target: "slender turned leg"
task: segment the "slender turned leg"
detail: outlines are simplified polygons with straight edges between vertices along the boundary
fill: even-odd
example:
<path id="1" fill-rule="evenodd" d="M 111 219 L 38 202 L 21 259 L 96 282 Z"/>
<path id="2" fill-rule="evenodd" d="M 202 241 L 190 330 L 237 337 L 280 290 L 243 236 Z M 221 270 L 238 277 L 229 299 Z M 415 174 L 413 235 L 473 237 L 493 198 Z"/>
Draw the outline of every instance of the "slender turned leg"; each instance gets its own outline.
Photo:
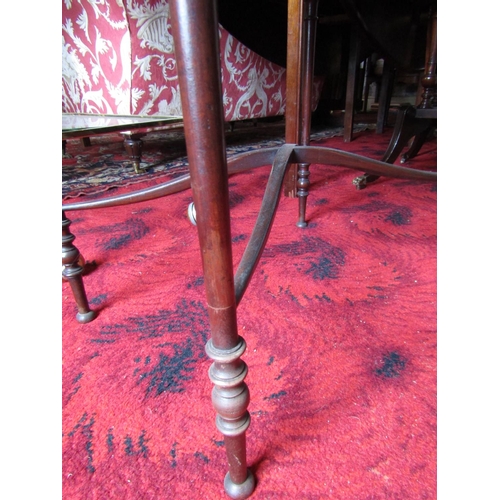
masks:
<path id="1" fill-rule="evenodd" d="M 214 385 L 212 400 L 217 413 L 216 426 L 224 436 L 229 469 L 224 482 L 225 491 L 232 499 L 246 499 L 255 489 L 255 480 L 246 463 L 246 440 L 245 433 L 250 423 L 250 416 L 247 409 L 250 399 L 249 392 L 244 380 L 247 373 L 247 366 L 240 358 L 245 349 L 245 343 L 237 333 L 236 304 L 233 270 L 229 209 L 228 177 L 226 164 L 217 19 L 215 5 L 212 0 L 170 0 L 172 24 L 178 66 L 187 149 L 198 233 L 201 250 L 210 325 L 212 337 L 206 345 L 207 354 L 214 361 L 208 374 Z"/>
<path id="2" fill-rule="evenodd" d="M 69 228 L 71 221 L 67 219 L 63 210 L 62 215 L 62 252 L 63 276 L 70 284 L 75 300 L 77 304 L 78 312 L 76 316 L 77 321 L 81 323 L 87 323 L 93 320 L 97 315 L 95 311 L 90 310 L 89 305 L 84 287 L 82 276 L 84 269 L 80 264 L 80 255 L 79 251 L 73 244 L 75 237 L 70 231 Z"/>
<path id="3" fill-rule="evenodd" d="M 309 164 L 299 164 L 297 172 L 297 194 L 299 205 L 299 216 L 296 225 L 301 228 L 305 228 L 308 224 L 306 220 L 306 215 L 307 197 L 309 194 L 309 188 L 310 184 L 309 175 L 310 175 Z"/>
<path id="4" fill-rule="evenodd" d="M 303 29 L 304 11 L 303 0 L 288 0 L 288 32 L 287 36 L 286 93 L 285 132 L 285 143 L 290 144 L 298 144 L 300 139 L 300 122 L 301 82 L 303 73 L 302 68 L 303 60 L 301 56 L 302 48 Z M 292 164 L 288 169 L 284 182 L 284 195 L 293 198 L 297 197 L 297 181 L 298 169 L 296 164 Z"/>
<path id="5" fill-rule="evenodd" d="M 308 146 L 310 142 L 311 116 L 312 110 L 312 91 L 314 68 L 314 60 L 317 18 L 318 0 L 307 0 L 305 4 L 304 33 L 303 41 L 302 56 L 304 61 L 302 65 L 302 75 L 300 112 L 302 117 L 301 122 L 302 127 L 299 139 L 299 145 L 304 146 Z M 299 201 L 299 215 L 297 226 L 303 228 L 307 226 L 306 217 L 306 210 L 308 191 L 310 185 L 309 176 L 309 164 L 299 164 L 297 174 L 297 194 Z"/>
<path id="6" fill-rule="evenodd" d="M 353 131 L 357 82 L 359 69 L 361 45 L 361 38 L 355 26 L 352 25 L 350 37 L 350 46 L 348 68 L 348 75 L 346 89 L 346 96 L 344 122 L 344 142 L 351 142 L 353 138 Z"/>
<path id="7" fill-rule="evenodd" d="M 317 18 L 317 0 L 290 0 L 288 4 L 287 76 L 287 99 L 285 139 L 286 144 L 309 145 L 311 120 L 312 88 L 314 65 L 314 54 Z M 291 197 L 299 196 L 299 218 L 296 226 L 306 227 L 305 217 L 306 205 L 309 183 L 309 163 L 301 165 L 291 165 L 284 182 L 284 195 Z"/>
<path id="8" fill-rule="evenodd" d="M 134 167 L 135 173 L 140 173 L 144 170 L 140 166 L 141 159 L 142 153 L 143 141 L 140 139 L 146 134 L 142 133 L 132 133 L 123 133 L 124 137 L 124 144 L 126 151 L 130 158 Z"/>

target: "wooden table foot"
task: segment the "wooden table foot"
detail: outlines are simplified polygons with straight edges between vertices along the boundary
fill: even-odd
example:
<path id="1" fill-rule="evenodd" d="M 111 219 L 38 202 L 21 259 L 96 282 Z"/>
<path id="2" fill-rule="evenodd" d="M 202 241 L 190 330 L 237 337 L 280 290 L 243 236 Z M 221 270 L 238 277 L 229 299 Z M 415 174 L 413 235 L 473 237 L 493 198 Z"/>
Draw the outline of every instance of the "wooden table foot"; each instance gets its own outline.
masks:
<path id="1" fill-rule="evenodd" d="M 136 173 L 143 173 L 145 169 L 140 167 L 142 154 L 143 142 L 141 138 L 147 134 L 142 133 L 138 133 L 124 132 L 124 146 L 127 153 L 128 154 L 133 166 Z"/>
<path id="2" fill-rule="evenodd" d="M 63 270 L 62 272 L 63 278 L 69 282 L 77 305 L 78 311 L 76 318 L 79 323 L 87 323 L 93 320 L 97 316 L 96 312 L 90 309 L 84 286 L 82 275 L 85 267 L 81 265 L 81 256 L 79 251 L 73 243 L 75 236 L 70 232 L 69 227 L 71 222 L 62 211 L 62 258 Z"/>

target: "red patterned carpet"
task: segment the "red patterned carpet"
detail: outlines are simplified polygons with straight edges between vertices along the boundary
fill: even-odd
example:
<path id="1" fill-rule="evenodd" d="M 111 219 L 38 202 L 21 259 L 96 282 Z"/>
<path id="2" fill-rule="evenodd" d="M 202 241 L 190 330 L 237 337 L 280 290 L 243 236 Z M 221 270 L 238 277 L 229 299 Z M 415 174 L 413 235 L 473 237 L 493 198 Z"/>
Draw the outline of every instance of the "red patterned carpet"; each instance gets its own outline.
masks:
<path id="1" fill-rule="evenodd" d="M 436 184 L 382 178 L 367 189 L 357 192 L 351 181 L 358 174 L 348 169 L 312 165 L 307 229 L 296 228 L 297 200 L 282 199 L 263 258 L 238 310 L 239 329 L 248 346 L 244 359 L 249 366 L 250 410 L 252 422 L 247 433 L 249 463 L 258 479 L 254 499 L 422 500 L 436 498 Z M 84 279 L 92 307 L 100 312 L 95 321 L 82 326 L 75 321 L 76 308 L 68 284 L 63 282 L 63 398 L 62 476 L 64 500 L 222 499 L 226 465 L 222 439 L 215 426 L 207 371 L 210 363 L 203 350 L 209 334 L 196 228 L 190 224 L 185 214 L 192 195 L 189 190 L 158 200 L 112 209 L 68 212 L 76 245 L 87 259 L 97 261 L 97 268 Z M 260 205 L 269 166 L 230 177 L 235 267 L 243 252 Z M 338 137 L 316 142 L 380 159 L 389 141 L 390 131 L 380 136 L 367 130 L 348 145 Z M 436 140 L 430 140 L 409 166 L 436 169 Z"/>

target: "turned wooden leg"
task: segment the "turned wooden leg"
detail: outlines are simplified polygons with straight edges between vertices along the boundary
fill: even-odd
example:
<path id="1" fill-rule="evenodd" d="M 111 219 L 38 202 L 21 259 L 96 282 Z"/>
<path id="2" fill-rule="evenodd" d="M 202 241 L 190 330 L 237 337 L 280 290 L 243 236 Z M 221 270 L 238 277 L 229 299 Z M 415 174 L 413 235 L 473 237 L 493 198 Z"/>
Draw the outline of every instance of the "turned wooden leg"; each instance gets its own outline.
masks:
<path id="1" fill-rule="evenodd" d="M 126 151 L 130 158 L 132 162 L 134 169 L 136 173 L 141 173 L 144 171 L 140 166 L 142 154 L 143 141 L 140 139 L 146 134 L 142 133 L 136 133 L 124 132 L 124 144 Z"/>
<path id="2" fill-rule="evenodd" d="M 307 227 L 306 215 L 307 197 L 309 194 L 309 189 L 310 183 L 309 178 L 310 172 L 309 168 L 309 164 L 299 164 L 297 172 L 297 195 L 299 203 L 299 213 L 298 220 L 296 224 L 299 227 L 303 228 Z"/>
<path id="3" fill-rule="evenodd" d="M 289 28 L 287 64 L 291 77 L 297 74 L 298 84 L 294 82 L 292 89 L 298 93 L 296 100 L 287 100 L 287 115 L 285 136 L 286 142 L 303 146 L 309 146 L 310 138 L 315 47 L 318 4 L 318 0 L 295 0 L 289 4 L 288 22 Z M 296 178 L 295 194 L 298 198 L 298 204 L 299 212 L 297 226 L 303 228 L 307 226 L 306 217 L 306 210 L 308 191 L 310 185 L 309 176 L 309 164 L 299 164 L 290 168 L 289 180 L 285 182 L 285 194 L 287 194 L 287 182 L 293 182 L 293 178 Z M 292 82 L 287 75 L 287 97 L 289 86 Z M 298 26 L 298 31 L 293 27 Z"/>
<path id="4" fill-rule="evenodd" d="M 82 276 L 84 268 L 80 263 L 80 252 L 73 244 L 75 237 L 70 231 L 69 227 L 71 222 L 62 211 L 62 260 L 63 268 L 62 275 L 70 284 L 77 305 L 78 311 L 76 318 L 79 323 L 87 323 L 93 320 L 97 316 L 96 312 L 90 309 L 83 282 Z"/>
<path id="5" fill-rule="evenodd" d="M 307 0 L 305 4 L 304 34 L 302 48 L 302 55 L 304 62 L 302 66 L 302 70 L 301 115 L 302 130 L 300 136 L 299 145 L 308 146 L 310 142 L 311 119 L 312 109 L 312 95 L 314 68 L 315 47 L 316 41 L 316 31 L 318 16 L 318 0 Z M 303 228 L 307 226 L 306 217 L 306 213 L 307 197 L 309 193 L 310 179 L 309 164 L 299 164 L 297 174 L 297 194 L 299 201 L 299 214 L 297 226 Z"/>
<path id="6" fill-rule="evenodd" d="M 248 388 L 244 382 L 247 372 L 247 366 L 240 358 L 245 349 L 245 343 L 237 332 L 236 307 L 229 210 L 228 178 L 225 148 L 220 69 L 218 30 L 215 3 L 211 0 L 171 0 L 172 28 L 178 65 L 183 114 L 194 204 L 196 208 L 196 221 L 202 257 L 211 336 L 206 348 L 207 355 L 214 361 L 209 371 L 210 378 L 214 385 L 212 400 L 217 413 L 216 424 L 224 439 L 229 467 L 224 483 L 225 491 L 232 499 L 246 499 L 255 489 L 254 475 L 247 467 L 245 433 L 250 423 L 250 416 L 247 409 L 250 399 Z"/>

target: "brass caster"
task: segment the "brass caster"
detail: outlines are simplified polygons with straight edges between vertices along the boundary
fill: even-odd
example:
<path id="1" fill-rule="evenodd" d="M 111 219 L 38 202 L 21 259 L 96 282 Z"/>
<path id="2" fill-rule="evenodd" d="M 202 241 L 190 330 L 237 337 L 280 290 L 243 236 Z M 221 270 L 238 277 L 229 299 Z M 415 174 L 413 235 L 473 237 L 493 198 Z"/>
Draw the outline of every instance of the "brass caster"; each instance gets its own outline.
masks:
<path id="1" fill-rule="evenodd" d="M 354 186 L 355 186 L 357 190 L 361 190 L 367 187 L 367 179 L 365 175 L 364 175 L 354 178 L 352 182 Z"/>
<path id="2" fill-rule="evenodd" d="M 188 215 L 188 217 L 191 223 L 195 226 L 197 225 L 196 216 L 196 210 L 194 204 L 194 202 L 191 202 L 188 207 L 187 213 Z"/>
<path id="3" fill-rule="evenodd" d="M 135 162 L 134 160 L 133 164 L 134 170 L 136 174 L 142 174 L 147 172 L 147 167 L 141 167 L 140 165 L 140 161 Z"/>

